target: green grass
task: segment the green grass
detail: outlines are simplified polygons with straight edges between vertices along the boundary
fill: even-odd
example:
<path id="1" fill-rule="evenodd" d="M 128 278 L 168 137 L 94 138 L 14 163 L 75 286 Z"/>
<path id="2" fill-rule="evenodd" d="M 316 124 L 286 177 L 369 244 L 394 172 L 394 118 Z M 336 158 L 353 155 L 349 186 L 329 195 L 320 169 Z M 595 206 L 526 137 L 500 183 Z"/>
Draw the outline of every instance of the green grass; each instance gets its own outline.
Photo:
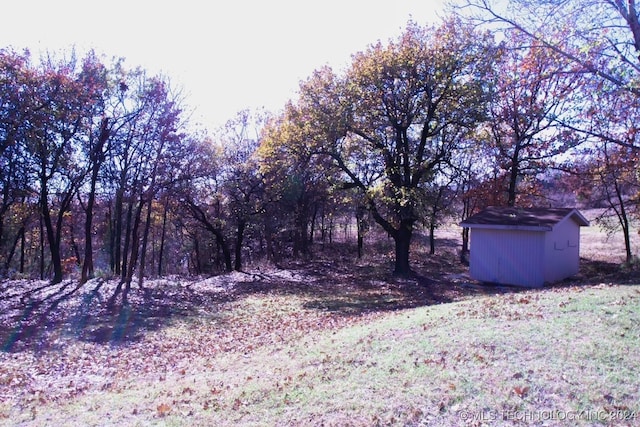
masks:
<path id="1" fill-rule="evenodd" d="M 35 371 L 26 372 L 22 380 L 0 370 L 0 384 L 13 381 L 18 395 L 0 401 L 0 425 L 218 425 L 466 425 L 509 425 L 543 425 L 534 417 L 557 417 L 550 425 L 638 425 L 639 419 L 623 422 L 609 418 L 609 412 L 623 414 L 640 411 L 640 380 L 637 374 L 640 356 L 640 286 L 600 286 L 557 288 L 469 299 L 464 301 L 342 319 L 304 306 L 308 301 L 299 296 L 255 295 L 234 302 L 216 316 L 183 318 L 145 336 L 141 342 L 115 347 L 73 342 L 56 354 L 33 355 L 32 366 L 52 369 L 68 360 L 76 375 L 40 382 L 41 391 L 21 389 L 19 383 L 39 374 Z M 89 379 L 95 376 L 95 386 L 82 387 L 72 381 Z M 97 362 L 102 372 L 90 372 Z M 584 411 L 581 420 L 571 411 Z M 13 356 L 5 353 L 3 361 Z"/>

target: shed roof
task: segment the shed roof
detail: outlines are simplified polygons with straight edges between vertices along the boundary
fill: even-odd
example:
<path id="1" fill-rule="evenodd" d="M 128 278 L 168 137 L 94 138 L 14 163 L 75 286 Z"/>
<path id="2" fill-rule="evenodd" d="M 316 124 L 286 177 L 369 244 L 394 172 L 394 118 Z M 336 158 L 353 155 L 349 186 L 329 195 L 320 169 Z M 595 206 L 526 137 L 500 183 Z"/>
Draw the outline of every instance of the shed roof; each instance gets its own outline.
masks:
<path id="1" fill-rule="evenodd" d="M 579 226 L 588 226 L 589 222 L 576 208 L 528 208 L 506 207 L 489 207 L 484 210 L 472 216 L 460 223 L 461 226 L 472 228 L 503 228 L 526 229 L 546 231 L 552 230 L 553 226 L 568 217 L 572 217 Z"/>

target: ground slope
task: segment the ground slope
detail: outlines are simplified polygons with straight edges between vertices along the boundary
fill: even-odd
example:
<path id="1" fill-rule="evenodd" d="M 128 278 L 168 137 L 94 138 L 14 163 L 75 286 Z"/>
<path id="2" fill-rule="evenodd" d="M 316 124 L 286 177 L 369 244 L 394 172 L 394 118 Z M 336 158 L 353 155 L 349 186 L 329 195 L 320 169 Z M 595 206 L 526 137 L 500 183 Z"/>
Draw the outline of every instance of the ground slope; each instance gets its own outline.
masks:
<path id="1" fill-rule="evenodd" d="M 105 311 L 103 302 L 112 284 L 95 282 L 73 292 L 73 297 L 59 298 L 76 288 L 71 282 L 54 290 L 46 287 L 29 295 L 45 302 L 31 308 L 29 297 L 5 307 L 8 318 L 23 325 L 20 329 L 2 329 L 5 351 L 0 354 L 0 425 L 484 425 L 638 425 L 640 382 L 637 373 L 640 357 L 640 286 L 603 284 L 570 285 L 534 291 L 467 292 L 475 286 L 458 283 L 446 298 L 426 281 L 359 282 L 339 293 L 313 291 L 313 275 L 286 270 L 250 275 L 240 273 L 201 281 L 160 281 L 132 294 L 130 305 Z M 28 319 L 46 319 L 48 324 L 31 328 Z M 24 295 L 13 281 L 15 295 Z M 33 337 L 19 335 L 30 330 Z"/>

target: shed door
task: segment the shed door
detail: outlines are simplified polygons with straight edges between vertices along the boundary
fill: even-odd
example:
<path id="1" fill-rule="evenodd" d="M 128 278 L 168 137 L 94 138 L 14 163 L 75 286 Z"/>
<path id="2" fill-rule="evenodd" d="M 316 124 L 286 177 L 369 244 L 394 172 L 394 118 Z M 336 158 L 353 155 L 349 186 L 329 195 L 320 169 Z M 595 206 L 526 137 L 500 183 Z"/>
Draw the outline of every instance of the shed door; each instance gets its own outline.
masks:
<path id="1" fill-rule="evenodd" d="M 471 258 L 471 274 L 477 280 L 530 287 L 542 286 L 544 282 L 543 251 L 544 243 L 544 233 L 532 231 L 483 229 L 477 229 L 472 231 Z"/>

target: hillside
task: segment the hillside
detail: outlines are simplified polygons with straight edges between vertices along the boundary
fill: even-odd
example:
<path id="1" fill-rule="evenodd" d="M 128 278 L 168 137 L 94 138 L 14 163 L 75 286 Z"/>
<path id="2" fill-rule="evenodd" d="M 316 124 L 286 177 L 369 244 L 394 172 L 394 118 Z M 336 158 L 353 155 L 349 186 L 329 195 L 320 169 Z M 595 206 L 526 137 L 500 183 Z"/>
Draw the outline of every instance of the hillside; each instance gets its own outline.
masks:
<path id="1" fill-rule="evenodd" d="M 318 253 L 315 260 L 207 278 L 167 278 L 145 282 L 144 289 L 132 288 L 128 305 L 107 306 L 118 281 L 97 278 L 81 287 L 73 280 L 52 287 L 43 281 L 19 280 L 0 282 L 0 328 L 0 425 L 443 425 L 543 425 L 629 425 L 637 425 L 640 382 L 636 374 L 640 356 L 640 288 L 635 271 L 620 268 L 610 259 L 584 259 L 578 277 L 537 291 L 482 285 L 470 280 L 456 258 L 453 233 L 440 235 L 438 255 L 432 256 L 414 250 L 417 278 L 401 279 L 390 276 L 383 247 L 356 263 L 350 248 L 335 246 L 331 252 Z M 603 243 L 592 235 L 586 246 Z"/>
<path id="2" fill-rule="evenodd" d="M 84 325 L 85 336 L 76 334 L 87 319 L 76 317 L 46 330 L 40 343 L 48 343 L 47 349 L 0 353 L 0 423 L 7 425 L 106 425 L 162 424 L 171 425 L 454 425 L 464 418 L 508 418 L 503 425 L 512 425 L 521 414 L 569 416 L 575 411 L 587 411 L 582 426 L 612 421 L 611 416 L 633 415 L 637 411 L 640 383 L 635 374 L 640 358 L 640 287 L 603 284 L 483 296 L 452 302 L 391 311 L 374 309 L 357 312 L 357 300 L 324 297 L 309 293 L 256 292 L 224 301 L 203 300 L 196 313 L 169 314 L 120 312 L 113 325 Z M 178 285 L 204 297 L 221 285 L 210 280 Z M 167 293 L 177 283 L 155 284 Z M 86 291 L 79 300 L 87 302 L 92 294 Z"/>

